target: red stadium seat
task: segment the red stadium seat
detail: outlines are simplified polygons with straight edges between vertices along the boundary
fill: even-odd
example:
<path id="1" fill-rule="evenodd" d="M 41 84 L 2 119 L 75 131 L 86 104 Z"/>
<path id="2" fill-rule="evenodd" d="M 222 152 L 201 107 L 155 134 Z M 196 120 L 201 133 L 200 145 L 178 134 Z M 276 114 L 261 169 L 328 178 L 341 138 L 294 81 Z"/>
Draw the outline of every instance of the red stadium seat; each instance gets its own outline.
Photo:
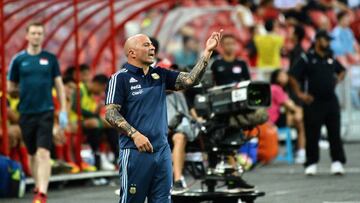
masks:
<path id="1" fill-rule="evenodd" d="M 214 5 L 221 6 L 225 6 L 229 5 L 227 1 L 225 0 L 214 0 L 213 3 Z"/>
<path id="2" fill-rule="evenodd" d="M 216 24 L 224 26 L 232 26 L 233 24 L 232 19 L 231 21 L 230 13 L 228 12 L 221 12 L 217 14 L 214 19 Z"/>
<path id="3" fill-rule="evenodd" d="M 196 1 L 198 6 L 212 6 L 212 5 L 211 1 L 207 0 L 199 0 L 197 1 Z"/>
<path id="4" fill-rule="evenodd" d="M 357 20 L 350 25 L 352 26 L 350 26 L 357 40 L 360 41 L 360 16 L 358 18 L 358 20 Z M 360 15 L 360 11 L 359 14 Z"/>
<path id="5" fill-rule="evenodd" d="M 325 14 L 330 21 L 332 27 L 335 27 L 337 23 L 337 18 L 336 14 L 334 10 L 330 10 L 325 13 Z"/>
<path id="6" fill-rule="evenodd" d="M 311 26 L 304 26 L 305 34 L 305 38 L 310 39 L 310 40 L 314 38 L 316 32 L 314 28 Z"/>
<path id="7" fill-rule="evenodd" d="M 196 6 L 196 3 L 192 0 L 184 0 L 180 1 L 182 6 L 187 7 L 192 7 Z"/>
<path id="8" fill-rule="evenodd" d="M 320 27 L 320 26 L 324 20 L 328 20 L 328 18 L 323 12 L 319 11 L 311 11 L 310 10 L 309 15 L 313 23 L 318 27 Z"/>

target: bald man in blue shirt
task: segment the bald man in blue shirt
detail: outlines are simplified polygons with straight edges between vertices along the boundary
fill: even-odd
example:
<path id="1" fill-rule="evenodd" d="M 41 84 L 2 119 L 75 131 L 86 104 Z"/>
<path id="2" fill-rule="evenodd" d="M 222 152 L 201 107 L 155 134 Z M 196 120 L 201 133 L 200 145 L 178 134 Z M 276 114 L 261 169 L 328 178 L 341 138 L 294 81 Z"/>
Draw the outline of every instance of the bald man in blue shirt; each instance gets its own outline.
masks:
<path id="1" fill-rule="evenodd" d="M 132 202 L 137 203 L 144 202 L 146 197 L 149 203 L 160 203 L 171 202 L 172 170 L 171 151 L 167 141 L 168 126 L 167 125 L 166 90 L 179 90 L 191 87 L 198 84 L 205 71 L 212 52 L 217 46 L 221 38 L 222 29 L 220 32 L 214 32 L 206 42 L 206 47 L 201 57 L 190 73 L 172 71 L 160 68 L 150 66 L 155 61 L 155 49 L 149 38 L 146 35 L 140 34 L 130 37 L 125 43 L 124 50 L 128 61 L 121 70 L 112 75 L 111 79 L 108 84 L 106 102 L 106 118 L 109 123 L 121 131 L 120 140 L 120 174 L 121 178 L 120 199 L 120 203 L 125 203 Z"/>

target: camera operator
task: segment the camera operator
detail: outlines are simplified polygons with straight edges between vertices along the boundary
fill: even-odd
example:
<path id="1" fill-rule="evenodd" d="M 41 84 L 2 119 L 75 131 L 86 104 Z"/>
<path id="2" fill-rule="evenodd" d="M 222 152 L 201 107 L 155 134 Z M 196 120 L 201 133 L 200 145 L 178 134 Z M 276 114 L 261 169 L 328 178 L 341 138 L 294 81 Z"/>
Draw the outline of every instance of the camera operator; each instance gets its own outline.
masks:
<path id="1" fill-rule="evenodd" d="M 216 86 L 224 85 L 241 82 L 241 81 L 250 80 L 250 76 L 248 68 L 246 62 L 237 58 L 236 55 L 236 48 L 237 44 L 235 36 L 231 34 L 224 34 L 220 42 L 220 44 L 223 50 L 223 53 L 215 59 L 211 66 L 211 69 L 213 73 L 213 78 Z M 254 190 L 254 186 L 249 184 L 240 177 L 235 181 L 229 181 L 228 186 L 229 192 L 233 192 L 250 191 Z M 219 116 L 217 119 L 221 122 L 229 123 L 229 116 Z M 234 156 L 228 156 L 229 163 L 235 168 L 236 166 L 236 161 Z"/>
<path id="2" fill-rule="evenodd" d="M 223 49 L 223 54 L 216 59 L 211 66 L 211 70 L 213 71 L 213 77 L 216 85 L 224 85 L 228 84 L 235 83 L 246 80 L 250 80 L 250 76 L 248 68 L 246 62 L 237 58 L 236 55 L 236 49 L 237 43 L 234 35 L 230 34 L 224 34 L 221 40 L 220 44 Z"/>

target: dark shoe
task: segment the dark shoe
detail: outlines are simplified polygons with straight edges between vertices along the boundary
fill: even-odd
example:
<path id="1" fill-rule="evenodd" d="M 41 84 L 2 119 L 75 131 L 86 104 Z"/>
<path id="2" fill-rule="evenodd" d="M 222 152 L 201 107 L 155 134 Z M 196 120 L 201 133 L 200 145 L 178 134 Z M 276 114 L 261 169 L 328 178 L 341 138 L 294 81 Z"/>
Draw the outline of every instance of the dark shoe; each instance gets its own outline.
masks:
<path id="1" fill-rule="evenodd" d="M 171 193 L 173 195 L 175 195 L 183 193 L 187 191 L 189 189 L 184 187 L 183 186 L 181 180 L 177 180 L 179 181 L 175 181 L 172 188 Z"/>
<path id="2" fill-rule="evenodd" d="M 249 184 L 244 180 L 240 177 L 237 177 L 236 180 L 233 180 L 227 181 L 227 185 L 228 187 L 227 192 L 231 193 L 246 192 L 251 192 L 255 190 L 255 186 Z"/>
<path id="3" fill-rule="evenodd" d="M 70 173 L 72 168 L 72 167 L 65 162 L 61 160 L 52 160 L 52 174 L 63 174 Z"/>

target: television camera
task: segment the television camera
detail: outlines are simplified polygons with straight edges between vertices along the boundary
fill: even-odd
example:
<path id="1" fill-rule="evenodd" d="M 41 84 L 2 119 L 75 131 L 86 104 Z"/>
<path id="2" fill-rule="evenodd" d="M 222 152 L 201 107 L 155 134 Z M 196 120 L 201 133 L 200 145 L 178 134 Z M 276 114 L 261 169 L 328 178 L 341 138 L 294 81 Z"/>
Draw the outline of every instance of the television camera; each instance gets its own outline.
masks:
<path id="1" fill-rule="evenodd" d="M 267 82 L 253 81 L 245 81 L 239 83 L 222 86 L 218 86 L 206 89 L 206 84 L 201 87 L 203 93 L 196 95 L 194 105 L 199 115 L 206 118 L 206 122 L 201 124 L 201 132 L 198 137 L 201 142 L 202 150 L 208 154 L 208 167 L 200 176 L 207 188 L 207 192 L 214 192 L 218 181 L 230 181 L 239 178 L 233 175 L 236 170 L 239 174 L 243 173 L 241 166 L 235 168 L 226 163 L 224 160 L 227 156 L 235 155 L 235 152 L 249 139 L 242 131 L 252 129 L 258 125 L 264 123 L 268 118 L 266 107 L 269 107 L 271 103 L 271 95 L 270 86 Z"/>

